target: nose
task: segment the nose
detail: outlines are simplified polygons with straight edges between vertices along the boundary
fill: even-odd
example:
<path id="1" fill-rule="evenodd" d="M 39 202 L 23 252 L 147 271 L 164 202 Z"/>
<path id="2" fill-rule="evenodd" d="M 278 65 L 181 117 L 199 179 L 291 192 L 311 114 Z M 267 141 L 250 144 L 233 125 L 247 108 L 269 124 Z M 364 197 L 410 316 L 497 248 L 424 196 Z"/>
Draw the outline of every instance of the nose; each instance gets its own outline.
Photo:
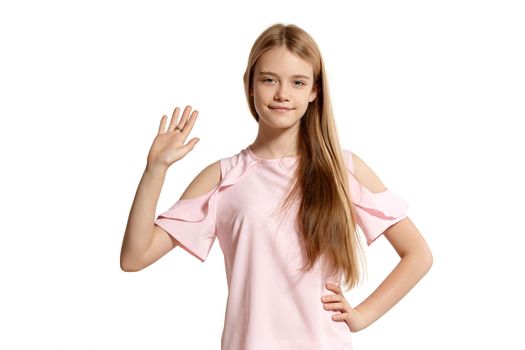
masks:
<path id="1" fill-rule="evenodd" d="M 276 91 L 275 95 L 275 99 L 278 100 L 289 100 L 288 93 L 287 89 L 286 84 L 280 84 Z"/>

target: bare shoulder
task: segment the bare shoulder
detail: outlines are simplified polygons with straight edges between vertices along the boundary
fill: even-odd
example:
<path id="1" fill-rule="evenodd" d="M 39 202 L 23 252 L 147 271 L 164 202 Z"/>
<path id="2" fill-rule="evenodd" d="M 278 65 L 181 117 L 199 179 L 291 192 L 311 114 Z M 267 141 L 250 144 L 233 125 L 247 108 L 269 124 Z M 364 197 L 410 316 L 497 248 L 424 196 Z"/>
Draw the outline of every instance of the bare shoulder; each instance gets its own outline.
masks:
<path id="1" fill-rule="evenodd" d="M 195 177 L 182 194 L 180 199 L 188 199 L 195 198 L 207 193 L 215 187 L 217 186 L 220 181 L 221 177 L 221 172 L 220 159 L 207 166 Z"/>
<path id="2" fill-rule="evenodd" d="M 361 184 L 373 193 L 377 193 L 385 191 L 387 189 L 379 177 L 368 165 L 364 160 L 357 155 L 355 153 L 351 152 L 353 166 L 354 170 L 354 174 L 357 180 Z"/>

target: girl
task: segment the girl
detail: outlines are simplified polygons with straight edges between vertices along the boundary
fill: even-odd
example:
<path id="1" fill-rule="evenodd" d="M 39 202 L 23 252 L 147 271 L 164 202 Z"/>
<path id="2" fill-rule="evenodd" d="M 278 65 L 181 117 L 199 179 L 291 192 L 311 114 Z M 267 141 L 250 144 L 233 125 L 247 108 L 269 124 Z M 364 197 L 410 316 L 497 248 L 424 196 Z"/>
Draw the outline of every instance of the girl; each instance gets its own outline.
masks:
<path id="1" fill-rule="evenodd" d="M 186 106 L 179 121 L 180 109 L 176 107 L 166 130 L 167 117 L 163 116 L 147 158 L 147 165 L 132 206 L 123 241 L 120 264 L 123 271 L 137 271 L 155 262 L 178 245 L 203 262 L 217 237 L 223 251 L 228 285 L 228 295 L 221 348 L 229 350 L 246 349 L 352 349 L 350 334 L 368 327 L 400 300 L 428 271 L 432 263 L 432 256 L 423 237 L 407 215 L 408 203 L 388 189 L 362 159 L 350 151 L 340 149 L 331 108 L 323 61 L 317 45 L 307 33 L 297 26 L 277 24 L 265 30 L 256 40 L 251 50 L 244 76 L 245 93 L 251 113 L 258 124 L 258 133 L 255 141 L 233 156 L 223 158 L 209 165 L 196 176 L 176 203 L 153 220 L 158 199 L 168 167 L 188 154 L 200 139 L 194 138 L 184 144 L 196 121 L 199 112 Z M 369 245 L 383 234 L 401 257 L 400 262 L 372 294 L 357 306 L 350 306 L 343 293 L 357 285 L 361 275 L 362 250 L 356 224 L 360 227 Z"/>

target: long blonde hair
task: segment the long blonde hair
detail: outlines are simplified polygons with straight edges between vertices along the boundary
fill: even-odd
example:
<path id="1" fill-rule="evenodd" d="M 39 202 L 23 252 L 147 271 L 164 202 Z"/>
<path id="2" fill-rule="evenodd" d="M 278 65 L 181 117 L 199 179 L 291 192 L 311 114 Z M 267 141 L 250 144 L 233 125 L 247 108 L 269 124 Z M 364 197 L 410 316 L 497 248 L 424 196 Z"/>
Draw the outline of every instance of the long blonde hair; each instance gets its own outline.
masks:
<path id="1" fill-rule="evenodd" d="M 308 62 L 313 67 L 314 77 L 314 84 L 313 88 L 317 89 L 317 97 L 309 105 L 301 120 L 298 141 L 298 163 L 295 172 L 295 182 L 284 202 L 289 204 L 294 197 L 301 196 L 297 218 L 302 237 L 307 260 L 307 264 L 302 269 L 310 270 L 321 255 L 325 258 L 331 274 L 342 271 L 344 275 L 343 287 L 347 290 L 354 287 L 359 283 L 364 262 L 362 244 L 357 233 L 354 213 L 351 205 L 347 171 L 340 146 L 333 116 L 323 61 L 318 46 L 309 34 L 297 26 L 278 23 L 268 28 L 257 38 L 252 47 L 244 76 L 244 85 L 246 97 L 252 115 L 258 123 L 259 119 L 250 91 L 253 83 L 253 74 L 257 61 L 261 55 L 270 49 L 284 46 L 294 54 Z"/>

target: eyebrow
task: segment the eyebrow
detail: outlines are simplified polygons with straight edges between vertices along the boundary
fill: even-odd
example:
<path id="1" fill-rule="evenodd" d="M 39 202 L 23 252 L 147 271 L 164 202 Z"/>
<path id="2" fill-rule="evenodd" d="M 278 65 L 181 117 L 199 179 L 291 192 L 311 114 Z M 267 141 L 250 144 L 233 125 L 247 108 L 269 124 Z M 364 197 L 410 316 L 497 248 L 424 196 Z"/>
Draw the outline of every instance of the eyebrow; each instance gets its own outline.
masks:
<path id="1" fill-rule="evenodd" d="M 262 71 L 257 74 L 262 75 L 268 75 L 277 76 L 277 77 L 279 76 L 275 73 L 267 71 Z M 293 75 L 292 78 L 302 78 L 308 80 L 311 78 L 305 75 L 295 74 L 297 75 Z"/>

